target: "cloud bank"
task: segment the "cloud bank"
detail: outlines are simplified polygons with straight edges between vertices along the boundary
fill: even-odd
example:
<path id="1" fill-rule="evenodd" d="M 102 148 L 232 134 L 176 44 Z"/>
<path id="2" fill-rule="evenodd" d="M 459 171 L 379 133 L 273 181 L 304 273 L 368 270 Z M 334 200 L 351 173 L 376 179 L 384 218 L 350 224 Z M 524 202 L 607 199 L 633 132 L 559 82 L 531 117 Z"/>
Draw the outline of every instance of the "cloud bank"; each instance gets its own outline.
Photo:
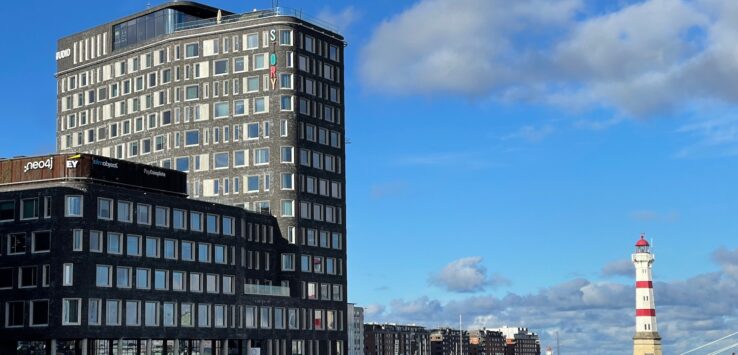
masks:
<path id="1" fill-rule="evenodd" d="M 626 115 L 642 117 L 670 112 L 703 102 L 738 103 L 738 93 L 738 49 L 738 2 L 711 0 L 646 0 L 604 10 L 591 8 L 592 4 L 577 0 L 546 1 L 542 0 L 421 0 L 403 12 L 385 20 L 375 29 L 360 55 L 362 79 L 369 87 L 382 92 L 402 95 L 413 94 L 446 94 L 539 102 L 574 109 L 609 108 Z"/>
<path id="2" fill-rule="evenodd" d="M 483 291 L 488 287 L 495 287 L 500 285 L 509 284 L 509 280 L 498 274 L 488 275 L 486 268 L 482 264 L 483 257 L 473 256 L 459 259 L 450 263 L 437 273 L 433 275 L 429 278 L 429 283 L 452 292 L 465 293 L 471 293 Z"/>
<path id="3" fill-rule="evenodd" d="M 395 299 L 383 309 L 374 304 L 366 320 L 423 324 L 430 327 L 445 325 L 453 326 L 461 313 L 468 327 L 526 326 L 541 333 L 543 346 L 553 343 L 555 331 L 560 333 L 562 350 L 569 354 L 592 354 L 588 349 L 598 348 L 598 354 L 624 354 L 631 350 L 634 327 L 634 285 L 611 282 L 597 282 L 579 278 L 545 288 L 530 294 L 509 293 L 501 297 L 482 294 L 457 299 L 445 303 L 425 296 L 414 299 Z M 679 353 L 734 332 L 738 327 L 738 258 L 738 249 L 732 250 L 722 248 L 713 253 L 713 259 L 720 268 L 717 272 L 701 274 L 688 279 L 669 282 L 655 282 L 655 288 L 659 331 L 664 339 L 665 353 Z M 442 270 L 464 270 L 459 275 L 467 275 L 466 282 L 452 285 L 461 291 L 474 290 L 482 284 L 476 258 L 465 258 L 450 264 Z M 602 272 L 624 275 L 626 267 L 622 261 L 606 265 Z"/>

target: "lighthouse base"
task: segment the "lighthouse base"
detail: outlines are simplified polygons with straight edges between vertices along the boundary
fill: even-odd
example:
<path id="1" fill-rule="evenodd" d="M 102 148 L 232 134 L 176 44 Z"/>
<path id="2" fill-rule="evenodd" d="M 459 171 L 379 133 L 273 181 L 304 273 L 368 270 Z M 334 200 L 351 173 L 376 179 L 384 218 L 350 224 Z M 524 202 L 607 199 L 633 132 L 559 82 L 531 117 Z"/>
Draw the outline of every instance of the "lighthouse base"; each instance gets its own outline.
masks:
<path id="1" fill-rule="evenodd" d="M 661 339 L 660 335 L 656 332 L 637 332 L 633 338 L 634 350 L 633 355 L 662 355 Z"/>

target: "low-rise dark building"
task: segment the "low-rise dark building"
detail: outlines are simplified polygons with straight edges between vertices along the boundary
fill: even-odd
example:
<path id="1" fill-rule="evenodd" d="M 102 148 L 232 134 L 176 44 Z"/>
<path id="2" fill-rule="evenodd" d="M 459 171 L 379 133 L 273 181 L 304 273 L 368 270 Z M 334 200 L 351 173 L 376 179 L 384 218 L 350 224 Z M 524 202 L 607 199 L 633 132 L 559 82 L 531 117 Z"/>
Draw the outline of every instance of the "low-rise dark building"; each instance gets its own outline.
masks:
<path id="1" fill-rule="evenodd" d="M 469 355 L 505 355 L 506 347 L 506 340 L 502 332 L 485 329 L 481 329 L 479 330 L 473 330 L 469 332 Z"/>
<path id="2" fill-rule="evenodd" d="M 364 324 L 364 337 L 365 355 L 430 355 L 430 340 L 429 331 L 423 327 L 411 325 L 381 324 Z"/>
<path id="3" fill-rule="evenodd" d="M 185 173 L 85 154 L 79 155 L 60 155 L 0 161 L 0 354 L 73 354 L 77 355 L 154 354 L 273 355 L 277 354 L 340 355 L 343 349 L 329 347 L 326 341 L 312 339 L 314 331 L 341 331 L 341 314 L 331 310 L 311 309 L 303 299 L 302 286 L 292 280 L 296 255 L 291 246 L 281 235 L 275 217 L 230 206 L 188 199 Z"/>
<path id="4" fill-rule="evenodd" d="M 506 350 L 505 355 L 540 355 L 541 352 L 539 336 L 535 333 L 529 332 L 527 328 L 517 328 L 517 332 L 510 332 L 516 328 L 504 328 L 500 330 L 506 337 Z"/>
<path id="5" fill-rule="evenodd" d="M 447 328 L 442 328 L 438 329 L 434 329 L 431 333 L 430 337 L 431 343 L 431 355 L 469 355 L 469 333 L 466 331 L 461 332 L 457 329 Z"/>

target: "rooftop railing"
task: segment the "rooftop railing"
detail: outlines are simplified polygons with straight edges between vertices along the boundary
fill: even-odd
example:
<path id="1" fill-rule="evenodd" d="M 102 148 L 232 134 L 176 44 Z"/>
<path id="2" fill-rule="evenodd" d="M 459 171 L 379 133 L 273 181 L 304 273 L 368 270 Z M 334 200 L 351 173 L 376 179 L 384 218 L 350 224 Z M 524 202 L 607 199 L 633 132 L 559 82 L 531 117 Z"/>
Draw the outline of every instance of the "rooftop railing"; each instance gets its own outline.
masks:
<path id="1" fill-rule="evenodd" d="M 247 21 L 264 18 L 283 16 L 291 16 L 313 24 L 336 33 L 338 32 L 337 28 L 333 25 L 325 21 L 306 15 L 300 10 L 282 7 L 276 7 L 276 8 L 243 13 L 224 16 L 220 18 L 212 18 L 200 20 L 181 23 L 175 25 L 175 32 L 180 31 L 217 25 Z"/>
<path id="2" fill-rule="evenodd" d="M 285 297 L 290 297 L 290 291 L 289 287 L 266 285 L 248 284 L 244 284 L 244 294 L 272 296 Z"/>

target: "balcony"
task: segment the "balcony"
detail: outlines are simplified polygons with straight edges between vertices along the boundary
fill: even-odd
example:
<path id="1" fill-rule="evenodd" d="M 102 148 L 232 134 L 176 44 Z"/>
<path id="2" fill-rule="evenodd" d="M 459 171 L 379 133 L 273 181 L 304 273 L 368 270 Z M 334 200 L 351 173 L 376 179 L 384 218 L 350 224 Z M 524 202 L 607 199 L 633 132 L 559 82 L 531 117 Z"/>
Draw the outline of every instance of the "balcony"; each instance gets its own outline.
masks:
<path id="1" fill-rule="evenodd" d="M 244 284 L 244 294 L 259 295 L 265 296 L 290 297 L 290 291 L 289 287 L 277 286 L 266 285 L 248 284 Z"/>

